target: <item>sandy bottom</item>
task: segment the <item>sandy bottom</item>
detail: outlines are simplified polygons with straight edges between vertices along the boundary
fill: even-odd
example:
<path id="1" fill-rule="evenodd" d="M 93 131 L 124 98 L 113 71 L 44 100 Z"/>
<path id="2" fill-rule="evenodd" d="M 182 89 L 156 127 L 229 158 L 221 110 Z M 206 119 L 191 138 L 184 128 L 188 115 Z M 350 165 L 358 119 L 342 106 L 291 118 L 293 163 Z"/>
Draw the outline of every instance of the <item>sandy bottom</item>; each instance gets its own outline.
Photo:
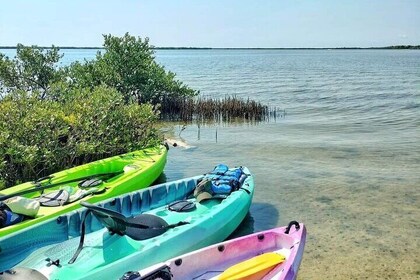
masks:
<path id="1" fill-rule="evenodd" d="M 304 222 L 308 232 L 304 255 L 298 279 L 420 279 L 420 222 L 419 192 L 420 182 L 416 179 L 415 166 L 406 168 L 403 172 L 387 168 L 381 170 L 371 162 L 369 166 L 355 166 L 348 171 L 330 168 L 330 174 L 326 176 L 309 172 L 307 177 L 299 179 L 292 175 L 287 179 L 288 175 L 280 176 L 276 175 L 258 176 L 263 170 L 256 170 L 257 191 L 254 200 L 254 206 L 251 210 L 251 215 L 254 221 L 253 231 L 284 224 L 293 219 Z M 277 186 L 270 185 L 271 180 L 278 182 Z M 277 216 L 277 221 L 271 219 L 270 214 Z"/>
<path id="2" fill-rule="evenodd" d="M 208 171 L 217 163 L 225 163 L 231 166 L 246 165 L 255 176 L 256 189 L 249 215 L 234 235 L 236 236 L 286 225 L 292 220 L 303 222 L 307 228 L 307 241 L 303 258 L 297 279 L 420 279 L 420 199 L 420 154 L 418 144 L 410 151 L 392 147 L 360 146 L 347 147 L 343 145 L 321 147 L 311 144 L 271 140 L 268 136 L 255 140 L 258 136 L 233 129 L 229 135 L 220 133 L 218 142 L 198 140 L 193 134 L 185 141 L 198 148 L 192 150 L 171 148 L 165 173 L 169 179 L 198 174 Z"/>
<path id="3" fill-rule="evenodd" d="M 295 201 L 298 205 L 295 210 L 289 210 L 288 215 L 296 215 L 307 224 L 308 236 L 303 259 L 299 273 L 299 279 L 420 279 L 419 244 L 419 214 L 418 205 L 414 204 L 413 198 L 419 195 L 415 192 L 417 186 L 382 186 L 380 191 L 375 196 L 375 190 L 367 188 L 361 188 L 356 191 L 337 191 L 337 189 L 325 190 L 321 193 L 305 193 L 305 203 Z M 289 204 L 294 202 L 290 199 Z"/>

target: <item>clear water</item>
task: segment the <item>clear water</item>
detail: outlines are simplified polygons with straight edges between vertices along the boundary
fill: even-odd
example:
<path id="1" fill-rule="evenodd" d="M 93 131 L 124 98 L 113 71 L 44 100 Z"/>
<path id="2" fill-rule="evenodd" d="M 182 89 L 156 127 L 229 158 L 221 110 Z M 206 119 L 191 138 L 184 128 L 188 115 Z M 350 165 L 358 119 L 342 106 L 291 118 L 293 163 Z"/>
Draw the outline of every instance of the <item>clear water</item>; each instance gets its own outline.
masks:
<path id="1" fill-rule="evenodd" d="M 158 50 L 155 55 L 158 61 L 177 74 L 178 78 L 207 96 L 222 97 L 229 95 L 254 99 L 285 110 L 286 114 L 274 121 L 256 124 L 209 125 L 205 126 L 189 125 L 181 131 L 182 124 L 168 126 L 167 136 L 184 141 L 194 148 L 171 148 L 165 174 L 168 180 L 204 173 L 218 163 L 247 166 L 256 176 L 256 192 L 250 213 L 235 235 L 241 235 L 287 224 L 291 219 L 306 223 L 308 235 L 304 256 L 299 273 L 299 279 L 419 279 L 420 219 L 419 201 L 420 187 L 420 51 L 410 50 Z M 65 50 L 66 62 L 94 57 L 96 50 Z M 1 50 L 10 54 L 15 51 Z"/>

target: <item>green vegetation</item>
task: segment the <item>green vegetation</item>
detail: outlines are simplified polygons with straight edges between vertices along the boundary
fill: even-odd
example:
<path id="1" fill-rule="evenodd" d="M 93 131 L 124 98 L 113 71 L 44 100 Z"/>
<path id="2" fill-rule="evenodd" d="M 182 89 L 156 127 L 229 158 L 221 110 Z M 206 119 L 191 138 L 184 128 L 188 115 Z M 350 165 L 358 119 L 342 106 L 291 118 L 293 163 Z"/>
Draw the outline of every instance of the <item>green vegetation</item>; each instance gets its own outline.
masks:
<path id="1" fill-rule="evenodd" d="M 43 49 L 35 46 L 29 47 L 18 45 L 16 58 L 12 59 L 0 54 L 0 188 L 43 176 L 72 166 L 156 144 L 161 140 L 155 125 L 159 115 L 157 104 L 163 99 L 195 96 L 197 92 L 177 81 L 174 74 L 166 71 L 154 61 L 153 53 L 147 39 L 143 40 L 127 35 L 120 38 L 108 35 L 104 37 L 105 54 L 99 53 L 94 61 L 77 62 L 67 67 L 60 66 L 61 55 L 58 48 Z"/>
<path id="2" fill-rule="evenodd" d="M 10 186 L 20 181 L 24 181 L 49 174 L 57 170 L 113 155 L 133 150 L 156 143 L 157 139 L 157 134 L 154 128 L 154 123 L 157 117 L 151 105 L 144 105 L 140 106 L 135 104 L 124 105 L 122 96 L 114 89 L 103 86 L 99 86 L 92 90 L 74 90 L 69 93 L 69 98 L 64 101 L 43 100 L 24 91 L 16 91 L 4 98 L 0 103 L 0 153 L 2 157 L 2 162 L 0 166 L 0 175 L 6 186 Z"/>
<path id="3" fill-rule="evenodd" d="M 69 75 L 74 83 L 79 86 L 91 88 L 103 84 L 116 89 L 123 94 L 126 103 L 133 101 L 140 103 L 147 103 L 158 104 L 162 99 L 175 98 L 181 96 L 192 97 L 199 93 L 185 86 L 182 82 L 175 80 L 175 74 L 165 69 L 155 62 L 152 50 L 147 38 L 143 41 L 127 34 L 124 37 L 120 38 L 109 35 L 104 36 L 104 44 L 105 50 L 104 54 L 98 52 L 95 60 L 82 63 L 78 62 L 73 63 L 68 69 Z"/>
<path id="4" fill-rule="evenodd" d="M 60 65 L 62 56 L 57 47 L 45 48 L 35 46 L 27 47 L 19 44 L 16 49 L 16 57 L 12 59 L 0 53 L 0 188 L 7 187 L 83 163 L 157 144 L 161 140 L 156 124 L 159 119 L 181 121 L 230 121 L 236 119 L 251 121 L 260 121 L 273 113 L 269 108 L 254 101 L 230 97 L 220 100 L 195 98 L 199 92 L 188 87 L 176 78 L 174 73 L 167 71 L 155 61 L 153 48 L 147 39 L 138 38 L 125 34 L 122 38 L 105 34 L 103 47 L 97 53 L 95 59 L 89 61 L 75 62 L 68 66 Z"/>
<path id="5" fill-rule="evenodd" d="M 227 96 L 223 99 L 205 98 L 197 98 L 193 99 L 189 98 L 179 98 L 168 101 L 166 100 L 162 100 L 162 111 L 161 118 L 170 121 L 196 122 L 201 123 L 213 123 L 238 121 L 253 122 L 257 122 L 272 118 L 276 118 L 279 108 L 270 108 L 267 106 L 253 100 L 248 99 L 244 100 L 235 96 Z"/>

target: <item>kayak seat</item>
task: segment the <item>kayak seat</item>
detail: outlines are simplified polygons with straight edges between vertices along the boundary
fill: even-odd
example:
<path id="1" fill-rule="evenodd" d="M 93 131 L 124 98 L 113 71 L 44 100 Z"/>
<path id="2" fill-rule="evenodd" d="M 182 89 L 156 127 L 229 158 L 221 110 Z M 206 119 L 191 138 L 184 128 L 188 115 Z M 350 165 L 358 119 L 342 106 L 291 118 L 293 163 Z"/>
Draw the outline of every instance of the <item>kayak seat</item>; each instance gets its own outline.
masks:
<path id="1" fill-rule="evenodd" d="M 103 182 L 104 181 L 98 178 L 90 178 L 88 179 L 82 180 L 78 185 L 79 188 L 84 189 L 92 188 L 101 185 Z"/>
<path id="2" fill-rule="evenodd" d="M 168 230 L 168 229 L 187 224 L 189 223 L 183 221 L 169 225 L 163 218 L 149 214 L 142 214 L 129 218 L 126 217 L 118 212 L 82 201 L 80 204 L 88 209 L 85 213 L 82 221 L 80 239 L 79 245 L 75 253 L 69 263 L 70 264 L 74 263 L 74 262 L 81 251 L 83 247 L 85 231 L 85 225 L 86 217 L 91 213 L 106 227 L 111 234 L 117 234 L 122 236 L 126 235 L 135 240 L 145 240 L 162 234 Z"/>
<path id="3" fill-rule="evenodd" d="M 143 240 L 151 238 L 163 233 L 167 230 L 169 226 L 165 220 L 158 216 L 147 214 L 142 214 L 129 218 L 115 211 L 101 207 L 82 201 L 81 205 L 85 207 L 92 212 L 93 215 L 108 229 L 111 234 L 126 235 L 135 240 Z"/>
<path id="4" fill-rule="evenodd" d="M 63 189 L 62 189 L 55 191 L 44 194 L 37 198 L 36 199 L 42 206 L 51 207 L 55 207 L 62 206 L 68 202 L 69 200 L 70 195 L 68 191 Z"/>
<path id="5" fill-rule="evenodd" d="M 78 188 L 74 188 L 70 186 L 65 186 L 58 190 L 46 193 L 37 198 L 42 206 L 51 207 L 55 207 L 62 206 L 66 204 L 74 202 L 88 195 L 93 194 L 100 192 L 104 190 L 104 186 L 103 185 L 104 181 L 98 178 L 89 178 L 85 179 L 78 183 Z"/>

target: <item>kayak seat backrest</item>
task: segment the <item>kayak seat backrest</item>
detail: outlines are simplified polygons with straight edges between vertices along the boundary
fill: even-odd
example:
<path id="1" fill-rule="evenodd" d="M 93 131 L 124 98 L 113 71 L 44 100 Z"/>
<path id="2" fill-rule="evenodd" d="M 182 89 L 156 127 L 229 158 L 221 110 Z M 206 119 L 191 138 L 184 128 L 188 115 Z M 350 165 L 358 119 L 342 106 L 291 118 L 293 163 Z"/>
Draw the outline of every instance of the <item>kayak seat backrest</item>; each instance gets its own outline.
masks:
<path id="1" fill-rule="evenodd" d="M 90 210 L 93 214 L 99 221 L 104 227 L 108 228 L 108 230 L 114 233 L 121 235 L 123 235 L 125 228 L 122 224 L 122 223 L 126 218 L 125 216 L 115 211 L 97 206 L 89 203 L 85 202 L 82 201 L 80 204 Z"/>
<path id="2" fill-rule="evenodd" d="M 131 216 L 135 216 L 146 211 L 165 205 L 177 200 L 184 200 L 188 194 L 192 192 L 201 176 L 197 176 L 188 180 L 183 180 L 165 183 L 157 185 L 152 188 L 146 189 L 117 197 L 117 198 L 107 200 L 96 205 L 118 212 L 127 217 Z M 83 215 L 86 210 L 83 209 L 74 213 L 63 216 L 64 222 L 68 223 L 68 238 L 66 235 L 64 239 L 80 236 L 80 228 Z M 86 231 L 87 233 L 101 229 L 103 226 L 101 222 L 94 216 L 89 215 L 86 220 Z"/>
<path id="3" fill-rule="evenodd" d="M 121 214 L 115 211 L 94 205 L 85 202 L 81 202 L 82 205 L 92 212 L 99 221 L 112 233 L 120 235 L 126 235 L 135 240 L 145 240 L 159 235 L 163 233 L 168 229 L 168 225 L 165 220 L 157 216 L 148 214 L 141 214 L 131 218 L 128 218 Z"/>

